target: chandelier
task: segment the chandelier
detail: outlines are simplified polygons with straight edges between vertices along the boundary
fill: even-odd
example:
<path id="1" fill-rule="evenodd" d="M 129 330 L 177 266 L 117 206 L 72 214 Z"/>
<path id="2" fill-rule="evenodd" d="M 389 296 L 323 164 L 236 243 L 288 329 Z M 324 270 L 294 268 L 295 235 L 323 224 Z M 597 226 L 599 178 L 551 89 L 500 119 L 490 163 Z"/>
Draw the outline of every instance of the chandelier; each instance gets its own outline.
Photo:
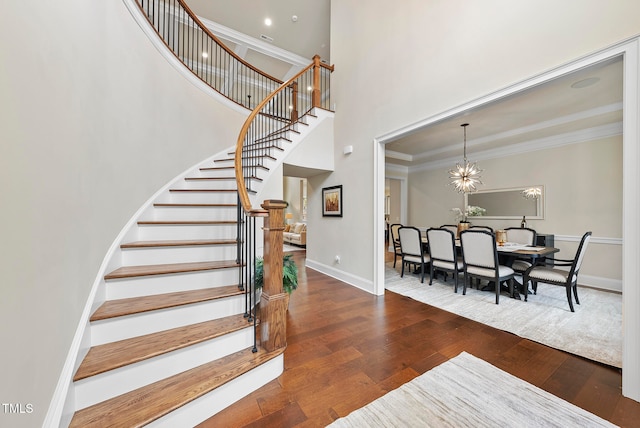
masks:
<path id="1" fill-rule="evenodd" d="M 464 130 L 464 135 L 463 164 L 457 163 L 455 169 L 449 170 L 450 178 L 452 180 L 450 184 L 454 186 L 456 191 L 463 193 L 469 193 L 474 192 L 478 189 L 475 187 L 479 184 L 484 184 L 480 181 L 480 177 L 479 173 L 483 170 L 478 169 L 475 162 L 472 164 L 467 161 L 466 152 L 466 127 L 470 124 L 466 123 L 461 125 Z"/>

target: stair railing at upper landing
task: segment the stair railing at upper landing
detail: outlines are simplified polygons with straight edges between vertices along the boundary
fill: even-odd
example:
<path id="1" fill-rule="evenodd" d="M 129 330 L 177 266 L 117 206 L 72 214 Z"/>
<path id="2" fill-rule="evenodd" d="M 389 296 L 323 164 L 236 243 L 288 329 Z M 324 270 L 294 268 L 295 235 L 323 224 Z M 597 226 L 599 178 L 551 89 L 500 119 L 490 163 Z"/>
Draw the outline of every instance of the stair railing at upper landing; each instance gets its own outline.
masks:
<path id="1" fill-rule="evenodd" d="M 319 56 L 315 56 L 312 63 L 286 82 L 282 81 L 263 72 L 245 61 L 228 48 L 200 21 L 183 0 L 136 0 L 138 6 L 159 37 L 174 55 L 181 62 L 206 84 L 235 103 L 252 110 L 241 131 L 237 141 L 235 159 L 235 171 L 238 190 L 237 261 L 239 265 L 239 287 L 245 291 L 245 316 L 256 325 L 254 276 L 255 270 L 256 230 L 255 221 L 256 217 L 265 217 L 264 234 L 264 283 L 261 304 L 261 325 L 269 330 L 262 332 L 262 346 L 269 350 L 279 349 L 286 345 L 286 308 L 282 302 L 287 300 L 282 288 L 282 256 L 285 201 L 265 201 L 261 208 L 252 207 L 249 195 L 260 180 L 258 172 L 266 169 L 265 160 L 274 157 L 276 152 L 282 149 L 282 139 L 295 129 L 296 124 L 316 108 L 331 110 L 330 89 L 330 77 L 333 67 L 322 63 Z"/>
<path id="2" fill-rule="evenodd" d="M 140 9 L 163 42 L 176 57 L 181 62 L 206 84 L 229 99 L 249 109 L 253 108 L 248 102 L 256 102 L 263 99 L 281 85 L 282 81 L 256 68 L 241 58 L 221 42 L 200 20 L 191 10 L 184 0 L 136 0 Z"/>

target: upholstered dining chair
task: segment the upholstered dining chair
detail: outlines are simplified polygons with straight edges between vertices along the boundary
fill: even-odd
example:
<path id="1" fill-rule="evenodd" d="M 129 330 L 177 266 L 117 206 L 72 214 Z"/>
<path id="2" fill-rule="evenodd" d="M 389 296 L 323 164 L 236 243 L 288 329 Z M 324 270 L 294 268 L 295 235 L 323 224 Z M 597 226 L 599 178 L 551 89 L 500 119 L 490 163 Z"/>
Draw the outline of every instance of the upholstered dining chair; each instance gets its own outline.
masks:
<path id="1" fill-rule="evenodd" d="M 572 300 L 572 291 L 577 305 L 580 304 L 577 289 L 577 283 L 578 275 L 592 232 L 590 231 L 585 233 L 582 237 L 574 258 L 572 259 L 562 259 L 554 258 L 554 267 L 538 266 L 532 266 L 523 274 L 523 283 L 528 285 L 528 281 L 531 281 L 534 294 L 537 294 L 537 283 L 541 282 L 549 284 L 565 286 L 567 298 L 571 312 L 575 312 Z M 562 266 L 569 267 L 570 270 L 556 269 L 557 266 Z M 525 294 L 525 301 L 527 301 L 527 294 Z"/>
<path id="2" fill-rule="evenodd" d="M 534 229 L 518 227 L 505 228 L 507 242 L 525 245 L 534 246 L 536 242 L 537 234 Z M 519 274 L 523 274 L 526 270 L 532 266 L 532 263 L 516 258 L 511 266 L 514 271 Z"/>
<path id="3" fill-rule="evenodd" d="M 478 226 L 470 226 L 469 229 L 479 230 L 483 230 L 488 231 L 492 233 L 493 233 L 493 228 L 492 228 L 488 226 L 482 226 L 476 225 Z"/>
<path id="4" fill-rule="evenodd" d="M 458 226 L 456 225 L 450 225 L 444 224 L 446 225 L 441 225 L 440 228 L 449 230 L 453 232 L 455 238 L 456 237 L 457 239 L 458 230 Z"/>
<path id="5" fill-rule="evenodd" d="M 398 230 L 403 224 L 390 224 L 390 230 L 391 240 L 393 245 L 394 251 L 394 260 L 393 267 L 396 268 L 396 262 L 398 257 L 402 257 L 402 253 L 401 253 L 399 237 Z"/>
<path id="6" fill-rule="evenodd" d="M 412 265 L 419 266 L 421 270 L 421 283 L 424 283 L 424 277 L 426 268 L 426 264 L 430 262 L 430 255 L 424 251 L 421 237 L 421 233 L 418 228 L 410 226 L 401 226 L 398 230 L 402 255 L 402 263 L 401 278 L 404 275 L 405 265 Z"/>
<path id="7" fill-rule="evenodd" d="M 430 265 L 430 279 L 429 284 L 432 285 L 432 280 L 436 271 L 451 272 L 454 279 L 454 292 L 457 293 L 458 287 L 458 274 L 463 272 L 463 263 L 461 258 L 457 256 L 455 241 L 455 233 L 450 230 L 442 228 L 429 228 L 426 232 L 427 239 L 429 244 L 429 250 L 431 262 Z"/>
<path id="8" fill-rule="evenodd" d="M 476 230 L 471 229 L 460 232 L 460 236 L 464 267 L 464 275 L 463 294 L 466 294 L 466 284 L 470 278 L 483 279 L 494 282 L 496 295 L 496 304 L 499 304 L 499 300 L 501 289 L 501 283 L 508 282 L 510 295 L 513 296 L 513 283 L 514 271 L 509 267 L 499 264 L 496 246 L 496 239 L 494 234 L 485 230 Z"/>

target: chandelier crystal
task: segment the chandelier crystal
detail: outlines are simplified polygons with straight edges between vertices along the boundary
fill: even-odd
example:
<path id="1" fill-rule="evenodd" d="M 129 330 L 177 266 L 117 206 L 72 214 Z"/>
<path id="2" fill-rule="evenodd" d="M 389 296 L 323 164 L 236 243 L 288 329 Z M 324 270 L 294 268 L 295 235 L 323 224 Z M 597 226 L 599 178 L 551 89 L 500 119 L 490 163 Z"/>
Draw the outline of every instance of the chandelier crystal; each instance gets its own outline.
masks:
<path id="1" fill-rule="evenodd" d="M 483 170 L 478 169 L 476 162 L 471 163 L 467 160 L 466 153 L 466 127 L 470 124 L 466 123 L 461 125 L 464 130 L 463 163 L 456 163 L 455 169 L 449 170 L 450 178 L 452 180 L 450 184 L 454 186 L 456 191 L 460 193 L 467 193 L 476 192 L 478 184 L 483 184 L 480 179 L 480 173 Z"/>

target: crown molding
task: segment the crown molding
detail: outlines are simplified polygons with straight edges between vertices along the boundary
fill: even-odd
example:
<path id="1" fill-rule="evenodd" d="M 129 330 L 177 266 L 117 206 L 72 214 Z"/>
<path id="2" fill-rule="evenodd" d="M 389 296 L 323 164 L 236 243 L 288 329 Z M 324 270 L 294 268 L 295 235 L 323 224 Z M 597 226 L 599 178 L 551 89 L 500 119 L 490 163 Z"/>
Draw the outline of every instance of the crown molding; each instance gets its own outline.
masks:
<path id="1" fill-rule="evenodd" d="M 216 36 L 228 40 L 239 45 L 245 46 L 252 50 L 277 59 L 290 64 L 295 67 L 305 67 L 310 64 L 312 60 L 293 53 L 256 38 L 247 35 L 202 17 L 198 15 L 198 19 Z"/>
<path id="2" fill-rule="evenodd" d="M 493 159 L 526 153 L 530 152 L 555 148 L 614 136 L 622 134 L 622 122 L 614 123 L 572 132 L 560 134 L 549 137 L 533 140 L 498 148 L 483 151 L 475 152 L 473 156 L 474 161 Z M 449 167 L 459 160 L 459 157 L 451 157 L 431 162 L 426 162 L 415 166 L 409 167 L 409 172 L 415 172 Z"/>

